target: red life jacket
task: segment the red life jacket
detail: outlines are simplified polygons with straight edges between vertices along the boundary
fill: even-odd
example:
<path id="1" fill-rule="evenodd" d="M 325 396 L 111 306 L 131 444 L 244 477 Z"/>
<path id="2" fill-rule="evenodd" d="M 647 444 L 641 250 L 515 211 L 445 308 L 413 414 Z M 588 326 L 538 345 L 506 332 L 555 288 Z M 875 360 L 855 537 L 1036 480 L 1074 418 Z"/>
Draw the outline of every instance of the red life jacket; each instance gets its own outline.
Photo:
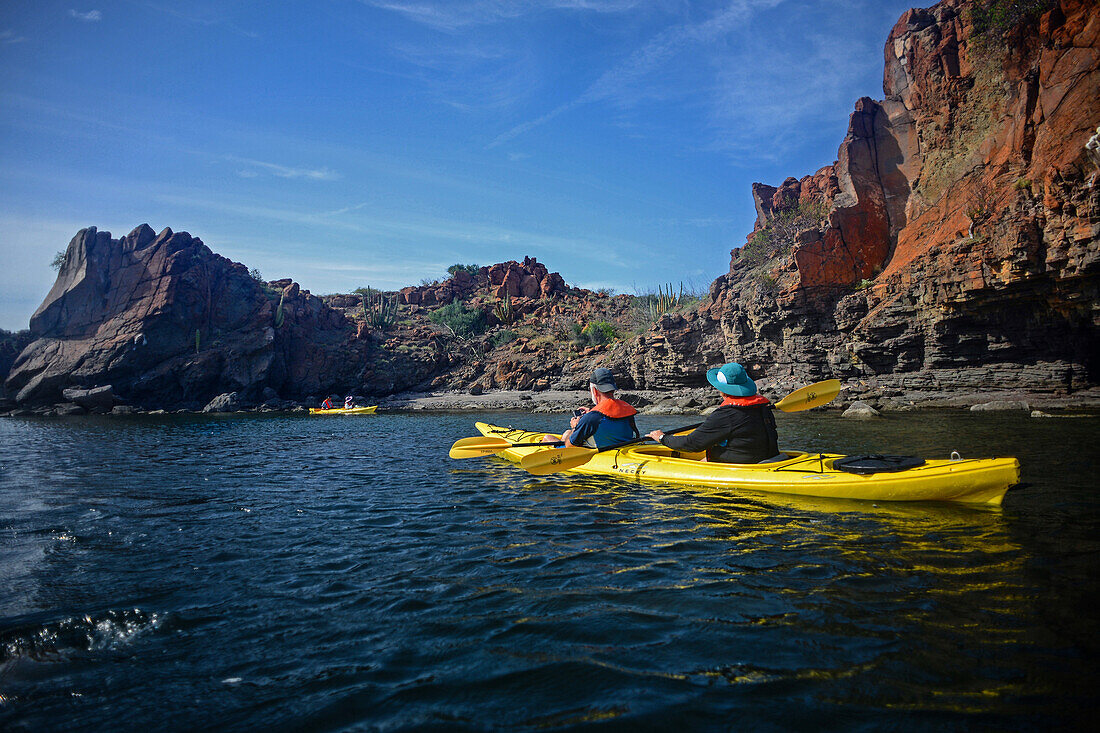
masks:
<path id="1" fill-rule="evenodd" d="M 770 404 L 769 400 L 758 393 L 749 397 L 739 397 L 727 395 L 719 407 L 729 406 L 747 407 L 767 405 Z"/>
<path id="2" fill-rule="evenodd" d="M 617 399 L 606 399 L 590 409 L 600 413 L 609 418 L 625 418 L 637 414 L 637 410 L 624 401 Z"/>

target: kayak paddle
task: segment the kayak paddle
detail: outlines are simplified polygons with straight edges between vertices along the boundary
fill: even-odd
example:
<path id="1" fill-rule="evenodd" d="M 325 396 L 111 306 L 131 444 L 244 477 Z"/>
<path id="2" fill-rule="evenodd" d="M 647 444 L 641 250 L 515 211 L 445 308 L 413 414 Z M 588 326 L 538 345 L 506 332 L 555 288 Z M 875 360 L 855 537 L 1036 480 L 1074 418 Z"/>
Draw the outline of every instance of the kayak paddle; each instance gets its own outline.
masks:
<path id="1" fill-rule="evenodd" d="M 492 455 L 513 447 L 556 447 L 564 445 L 561 440 L 547 442 L 521 443 L 512 444 L 502 438 L 487 436 L 479 436 L 460 439 L 453 444 L 449 452 L 449 457 L 453 459 L 459 459 Z"/>
<path id="2" fill-rule="evenodd" d="M 803 387 L 791 393 L 775 404 L 776 409 L 786 412 L 798 412 L 826 404 L 837 396 L 841 388 L 841 382 L 836 379 L 830 379 Z"/>
<path id="3" fill-rule="evenodd" d="M 584 464 L 598 452 L 626 447 L 643 442 L 649 438 L 641 438 L 611 447 L 596 450 L 588 448 L 570 446 L 560 449 L 539 451 L 524 457 L 519 463 L 522 468 L 535 475 L 543 475 L 572 469 Z M 795 412 L 802 411 L 826 404 L 837 396 L 841 388 L 841 382 L 836 379 L 831 379 L 809 385 L 792 392 L 773 406 L 784 412 Z M 665 432 L 674 434 L 699 427 L 700 423 Z"/>
<path id="4" fill-rule="evenodd" d="M 563 448 L 535 452 L 523 457 L 519 465 L 525 470 L 535 475 L 545 475 L 575 468 L 587 462 L 597 453 L 609 450 L 614 450 L 648 441 L 649 437 L 642 437 L 622 443 L 598 449 L 572 446 L 567 446 Z M 669 435 L 699 428 L 701 422 L 667 431 Z"/>

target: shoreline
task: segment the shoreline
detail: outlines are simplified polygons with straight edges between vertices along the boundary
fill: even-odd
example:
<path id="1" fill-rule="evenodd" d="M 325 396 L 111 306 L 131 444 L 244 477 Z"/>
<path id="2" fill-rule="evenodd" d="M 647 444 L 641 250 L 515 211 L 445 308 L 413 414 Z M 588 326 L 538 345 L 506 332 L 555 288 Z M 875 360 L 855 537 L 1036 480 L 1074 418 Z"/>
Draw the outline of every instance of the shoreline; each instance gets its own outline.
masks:
<path id="1" fill-rule="evenodd" d="M 819 409 L 842 411 L 859 402 L 883 413 L 933 409 L 954 409 L 1028 412 L 1037 417 L 1045 416 L 1048 410 L 1064 413 L 1100 413 L 1100 387 L 1070 394 L 1017 391 L 933 391 L 869 390 L 856 394 L 846 387 L 836 399 Z M 374 400 L 362 399 L 359 404 L 377 404 L 379 413 L 521 411 L 535 414 L 566 413 L 590 401 L 586 390 L 556 390 L 534 391 L 500 390 L 476 395 L 465 392 L 432 391 L 399 393 Z M 73 416 L 94 414 L 120 416 L 177 414 L 306 413 L 309 405 L 291 401 L 273 400 L 260 405 L 248 405 L 229 411 L 182 409 L 142 409 L 118 404 L 110 410 L 89 410 L 72 403 L 0 411 L 0 417 Z M 641 415 L 700 415 L 719 403 L 714 389 L 702 388 L 658 391 L 650 390 L 621 390 L 619 396 L 636 407 Z M 770 395 L 775 389 L 763 389 L 764 394 L 777 401 L 781 395 Z"/>

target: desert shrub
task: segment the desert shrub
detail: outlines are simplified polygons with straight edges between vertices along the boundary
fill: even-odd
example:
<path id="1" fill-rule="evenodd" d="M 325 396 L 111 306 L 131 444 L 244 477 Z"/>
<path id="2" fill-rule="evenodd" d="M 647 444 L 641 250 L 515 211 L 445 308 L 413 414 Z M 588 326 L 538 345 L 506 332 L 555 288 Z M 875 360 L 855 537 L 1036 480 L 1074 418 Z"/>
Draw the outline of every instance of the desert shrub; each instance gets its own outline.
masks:
<path id="1" fill-rule="evenodd" d="M 63 265 L 65 260 L 66 252 L 64 251 L 58 251 L 55 255 L 53 259 L 50 264 L 51 268 L 55 270 L 55 271 L 59 271 Z"/>
<path id="2" fill-rule="evenodd" d="M 512 342 L 517 338 L 517 334 L 510 329 L 503 329 L 490 335 L 488 339 L 492 349 Z"/>
<path id="3" fill-rule="evenodd" d="M 752 238 L 740 249 L 739 260 L 755 267 L 790 249 L 796 238 L 801 232 L 817 228 L 828 211 L 828 206 L 824 201 L 802 202 L 774 212 L 767 225 L 753 234 Z"/>
<path id="4" fill-rule="evenodd" d="M 1020 177 L 1014 182 L 1013 186 L 1014 190 L 1020 191 L 1023 190 L 1030 190 L 1031 186 L 1031 181 L 1026 178 Z"/>
<path id="5" fill-rule="evenodd" d="M 605 322 L 592 322 L 582 329 L 581 333 L 588 344 L 595 345 L 599 345 L 609 343 L 615 336 L 615 330 L 612 324 Z"/>
<path id="6" fill-rule="evenodd" d="M 476 264 L 459 264 L 457 263 L 447 268 L 448 275 L 454 276 L 460 272 L 465 272 L 472 276 L 476 276 L 480 270 L 480 266 Z"/>
<path id="7" fill-rule="evenodd" d="M 613 288 L 607 287 L 601 287 L 596 290 L 597 295 L 601 297 L 610 297 L 614 295 L 615 291 Z"/>
<path id="8" fill-rule="evenodd" d="M 868 288 L 873 285 L 874 281 L 872 279 L 864 278 L 858 283 L 854 287 L 855 290 L 864 290 Z"/>
<path id="9" fill-rule="evenodd" d="M 256 281 L 261 283 L 265 282 L 261 272 L 258 268 L 251 268 L 249 271 L 249 276 Z"/>
<path id="10" fill-rule="evenodd" d="M 486 327 L 485 311 L 475 308 L 468 308 L 460 301 L 456 300 L 436 310 L 429 315 L 430 320 L 451 330 L 454 335 L 465 338 L 483 333 Z"/>
<path id="11" fill-rule="evenodd" d="M 979 0 L 971 5 L 970 11 L 975 33 L 979 36 L 994 37 L 1002 35 L 1016 27 L 1022 23 L 1035 20 L 1055 5 L 1054 0 Z"/>

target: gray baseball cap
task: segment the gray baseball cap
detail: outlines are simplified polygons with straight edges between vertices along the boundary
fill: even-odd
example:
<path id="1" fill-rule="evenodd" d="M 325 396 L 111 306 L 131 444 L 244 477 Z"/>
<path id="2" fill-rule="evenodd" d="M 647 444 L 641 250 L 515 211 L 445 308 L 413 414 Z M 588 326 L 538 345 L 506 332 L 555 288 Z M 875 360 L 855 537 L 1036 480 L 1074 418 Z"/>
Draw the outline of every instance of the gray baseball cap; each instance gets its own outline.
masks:
<path id="1" fill-rule="evenodd" d="M 617 387 L 613 377 L 612 371 L 608 368 L 598 368 L 593 371 L 589 382 L 601 392 L 611 392 L 617 390 Z"/>

